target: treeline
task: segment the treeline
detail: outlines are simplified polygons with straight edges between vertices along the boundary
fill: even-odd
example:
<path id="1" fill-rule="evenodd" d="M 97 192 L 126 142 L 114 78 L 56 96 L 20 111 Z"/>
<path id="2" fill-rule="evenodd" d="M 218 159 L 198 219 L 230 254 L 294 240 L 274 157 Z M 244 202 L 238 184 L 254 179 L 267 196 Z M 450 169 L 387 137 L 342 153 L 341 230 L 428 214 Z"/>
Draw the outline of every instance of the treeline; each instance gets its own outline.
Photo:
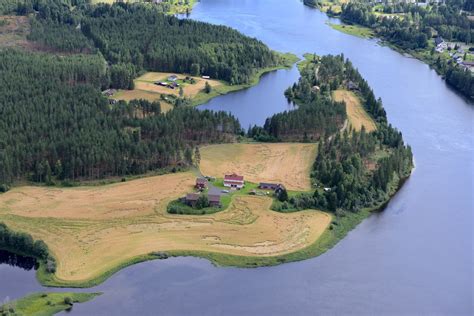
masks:
<path id="1" fill-rule="evenodd" d="M 262 68 L 277 65 L 279 57 L 260 41 L 247 37 L 228 27 L 218 26 L 186 19 L 182 20 L 158 13 L 154 7 L 148 7 L 141 5 L 117 4 L 112 6 L 106 5 L 95 7 L 85 13 L 82 23 L 82 30 L 85 35 L 93 40 L 96 46 L 111 63 L 130 63 L 140 68 L 156 71 L 166 71 L 182 73 L 190 73 L 194 75 L 208 75 L 214 78 L 225 80 L 232 84 L 247 83 L 257 70 Z"/>
<path id="2" fill-rule="evenodd" d="M 298 106 L 295 110 L 278 113 L 267 119 L 263 127 L 252 126 L 247 133 L 248 137 L 261 141 L 316 141 L 336 133 L 343 125 L 347 117 L 345 106 L 342 102 L 335 102 L 331 96 L 331 92 L 349 83 L 356 85 L 365 99 L 365 108 L 378 123 L 386 122 L 386 114 L 380 99 L 376 100 L 372 90 L 349 60 L 345 60 L 343 55 L 334 56 L 328 55 L 320 58 L 315 55 L 305 62 L 306 66 L 301 71 L 301 76 L 299 81 L 285 91 L 286 97 Z"/>
<path id="3" fill-rule="evenodd" d="M 307 67 L 301 70 L 302 74 L 299 81 L 285 91 L 285 94 L 289 101 L 294 102 L 297 107 L 296 109 L 276 114 L 267 119 L 263 127 L 254 126 L 248 130 L 248 136 L 260 141 L 316 141 L 322 137 L 333 134 L 341 128 L 347 116 L 344 103 L 333 101 L 329 94 L 331 89 L 335 89 L 342 83 L 342 79 L 344 72 L 344 62 L 342 56 L 325 56 L 319 60 L 314 60 L 308 63 Z"/>
<path id="4" fill-rule="evenodd" d="M 4 223 L 0 222 L 0 249 L 3 249 L 13 251 L 17 251 L 23 254 L 34 257 L 46 264 L 46 268 L 47 272 L 54 273 L 56 269 L 56 263 L 54 258 L 50 255 L 48 247 L 42 240 L 34 240 L 31 235 L 26 233 L 11 231 Z"/>
<path id="5" fill-rule="evenodd" d="M 402 48 L 407 49 L 415 49 L 426 48 L 429 40 L 436 34 L 449 41 L 458 41 L 469 44 L 474 42 L 474 32 L 472 29 L 474 22 L 469 19 L 467 13 L 461 13 L 459 3 L 455 1 L 447 1 L 446 5 L 424 7 L 413 4 L 403 3 L 385 4 L 383 7 L 383 13 L 393 13 L 402 14 L 402 17 L 395 17 L 377 16 L 373 11 L 373 3 L 361 1 L 353 2 L 352 1 L 342 6 L 341 17 L 344 22 L 354 23 L 375 29 L 377 35 Z"/>
<path id="6" fill-rule="evenodd" d="M 112 80 L 112 88 L 126 88 L 131 85 L 129 79 L 142 70 L 187 73 L 198 76 L 205 75 L 224 80 L 232 84 L 248 83 L 251 77 L 260 69 L 274 66 L 282 62 L 280 57 L 260 41 L 246 36 L 228 27 L 209 24 L 162 14 L 158 6 L 143 4 L 133 4 L 117 3 L 113 5 L 102 4 L 95 6 L 83 4 L 74 7 L 63 0 L 37 0 L 41 3 L 45 1 L 48 5 L 35 5 L 30 9 L 39 12 L 32 19 L 30 39 L 56 51 L 77 53 L 99 50 L 110 64 L 119 66 L 128 70 L 115 73 L 125 77 L 118 80 L 127 84 L 114 85 L 116 81 Z"/>
<path id="7" fill-rule="evenodd" d="M 398 185 L 398 181 L 409 174 L 413 165 L 411 148 L 403 143 L 402 134 L 387 123 L 386 113 L 380 99 L 376 100 L 374 93 L 367 83 L 349 61 L 340 56 L 327 56 L 310 58 L 301 72 L 301 78 L 298 84 L 286 92 L 293 97 L 311 100 L 315 99 L 330 98 L 330 92 L 348 84 L 357 87 L 358 93 L 367 111 L 376 123 L 378 129 L 368 134 L 364 128 L 359 132 L 345 128 L 343 132 L 338 131 L 334 134 L 328 134 L 320 138 L 318 148 L 318 154 L 312 169 L 311 177 L 317 188 L 312 194 L 305 193 L 294 196 L 274 204 L 274 208 L 281 211 L 298 209 L 315 208 L 328 210 L 339 214 L 345 211 L 351 211 L 355 212 L 366 207 L 375 207 L 387 200 L 389 194 L 393 193 L 394 187 L 390 184 Z M 299 133 L 306 133 L 303 127 Z M 313 89 L 315 84 L 320 89 Z"/>
<path id="8" fill-rule="evenodd" d="M 191 165 L 189 152 L 199 144 L 232 141 L 240 129 L 240 123 L 232 116 L 223 112 L 199 111 L 193 108 L 179 107 L 165 114 L 161 113 L 160 104 L 141 100 L 126 103 L 122 101 L 112 106 L 100 92 L 101 85 L 107 84 L 106 62 L 99 55 L 74 55 L 61 57 L 42 53 L 30 53 L 4 49 L 0 54 L 0 142 L 0 185 L 3 191 L 16 179 L 28 179 L 51 184 L 56 180 L 96 179 L 101 177 L 143 173 L 158 168 Z"/>

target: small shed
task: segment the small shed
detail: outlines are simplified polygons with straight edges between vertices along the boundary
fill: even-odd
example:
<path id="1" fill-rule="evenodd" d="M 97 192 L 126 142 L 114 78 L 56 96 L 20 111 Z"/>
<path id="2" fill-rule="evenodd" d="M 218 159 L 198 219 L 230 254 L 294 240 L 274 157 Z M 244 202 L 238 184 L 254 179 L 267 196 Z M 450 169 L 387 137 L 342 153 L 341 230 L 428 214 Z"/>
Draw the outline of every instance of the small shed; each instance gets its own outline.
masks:
<path id="1" fill-rule="evenodd" d="M 205 178 L 201 177 L 199 178 L 197 178 L 196 181 L 195 188 L 201 190 L 207 188 L 208 182 L 209 181 Z"/>
<path id="2" fill-rule="evenodd" d="M 168 77 L 168 81 L 172 81 L 173 82 L 177 80 L 178 79 L 177 75 L 171 75 Z"/>

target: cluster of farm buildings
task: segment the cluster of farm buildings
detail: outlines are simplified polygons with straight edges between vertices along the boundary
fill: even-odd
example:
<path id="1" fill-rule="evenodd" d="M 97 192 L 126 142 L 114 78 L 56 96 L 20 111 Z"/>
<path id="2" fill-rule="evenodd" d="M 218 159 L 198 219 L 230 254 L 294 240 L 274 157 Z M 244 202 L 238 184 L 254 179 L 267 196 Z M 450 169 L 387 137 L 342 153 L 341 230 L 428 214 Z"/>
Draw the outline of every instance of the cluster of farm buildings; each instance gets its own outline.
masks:
<path id="1" fill-rule="evenodd" d="M 210 177 L 200 177 L 196 179 L 195 188 L 198 192 L 188 193 L 183 199 L 184 203 L 190 206 L 195 206 L 199 198 L 204 190 L 208 189 L 209 185 L 209 181 L 214 179 Z M 239 190 L 245 188 L 245 183 L 244 176 L 233 173 L 228 174 L 224 174 L 223 186 L 232 190 Z M 212 207 L 218 207 L 222 206 L 221 201 L 221 195 L 229 192 L 228 190 L 224 190 L 220 191 L 215 189 L 209 191 L 208 197 L 209 205 Z M 278 194 L 282 190 L 286 190 L 282 184 L 276 183 L 269 183 L 261 182 L 258 187 L 259 189 L 266 190 L 270 190 Z M 255 189 L 249 193 L 252 194 L 256 194 Z"/>
<path id="2" fill-rule="evenodd" d="M 461 68 L 470 70 L 474 72 L 474 62 L 466 61 L 464 60 L 464 56 L 466 52 L 462 47 L 454 43 L 449 43 L 445 41 L 439 36 L 434 39 L 435 48 L 436 52 L 441 53 L 446 52 L 444 51 L 449 51 L 449 55 L 452 60 L 458 64 Z"/>

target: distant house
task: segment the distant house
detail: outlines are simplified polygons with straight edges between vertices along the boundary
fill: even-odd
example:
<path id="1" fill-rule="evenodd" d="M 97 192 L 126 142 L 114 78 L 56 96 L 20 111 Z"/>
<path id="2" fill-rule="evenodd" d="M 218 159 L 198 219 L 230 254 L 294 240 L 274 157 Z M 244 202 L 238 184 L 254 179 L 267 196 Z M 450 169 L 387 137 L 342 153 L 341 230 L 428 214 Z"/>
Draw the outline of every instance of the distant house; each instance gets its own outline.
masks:
<path id="1" fill-rule="evenodd" d="M 195 207 L 198 200 L 201 195 L 202 194 L 196 193 L 189 193 L 185 196 L 184 200 L 185 204 L 186 204 L 192 207 Z M 213 207 L 219 207 L 221 206 L 220 195 L 214 194 L 212 195 L 208 195 L 208 197 L 209 205 Z"/>
<path id="2" fill-rule="evenodd" d="M 263 183 L 263 182 L 259 184 L 259 188 L 262 189 L 266 189 L 275 191 L 279 189 L 285 189 L 285 188 L 282 184 L 276 183 Z"/>
<path id="3" fill-rule="evenodd" d="M 209 194 L 211 195 L 208 195 L 208 199 L 210 206 L 215 207 L 219 207 L 221 206 L 220 195 L 216 194 L 214 195 Z"/>
<path id="4" fill-rule="evenodd" d="M 210 76 L 204 75 L 203 74 L 202 79 L 210 79 Z"/>
<path id="5" fill-rule="evenodd" d="M 179 78 L 175 75 L 171 75 L 168 77 L 168 81 L 172 81 L 173 82 L 177 80 Z"/>
<path id="6" fill-rule="evenodd" d="M 230 174 L 226 174 L 224 177 L 224 186 L 227 187 L 238 189 L 240 189 L 244 187 L 244 177 L 236 174 L 234 173 Z"/>
<path id="7" fill-rule="evenodd" d="M 102 95 L 109 97 L 113 95 L 118 91 L 114 89 L 108 89 L 103 91 L 102 90 Z"/>
<path id="8" fill-rule="evenodd" d="M 206 188 L 208 184 L 208 180 L 205 178 L 197 178 L 196 181 L 195 188 L 199 190 L 202 190 Z"/>
<path id="9" fill-rule="evenodd" d="M 358 90 L 359 88 L 357 84 L 352 81 L 348 81 L 346 85 L 347 89 L 352 91 L 353 90 Z"/>
<path id="10" fill-rule="evenodd" d="M 441 38 L 443 37 L 437 36 L 434 40 L 435 45 L 437 46 L 444 42 L 445 41 Z"/>

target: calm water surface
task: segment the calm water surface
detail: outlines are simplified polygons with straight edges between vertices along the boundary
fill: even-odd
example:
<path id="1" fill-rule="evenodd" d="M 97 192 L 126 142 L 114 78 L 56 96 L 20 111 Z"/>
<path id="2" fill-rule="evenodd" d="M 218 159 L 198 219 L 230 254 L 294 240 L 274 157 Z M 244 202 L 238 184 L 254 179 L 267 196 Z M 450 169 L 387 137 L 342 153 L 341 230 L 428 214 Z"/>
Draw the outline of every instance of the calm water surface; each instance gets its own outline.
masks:
<path id="1" fill-rule="evenodd" d="M 387 315 L 414 314 L 469 315 L 473 313 L 473 208 L 474 114 L 473 107 L 455 93 L 425 64 L 397 53 L 372 41 L 338 33 L 326 25 L 328 18 L 317 11 L 304 7 L 298 0 L 201 0 L 190 18 L 233 27 L 250 36 L 257 37 L 275 50 L 292 52 L 301 55 L 306 52 L 343 54 L 353 62 L 384 102 L 390 122 L 403 132 L 405 140 L 412 146 L 417 166 L 412 176 L 383 213 L 375 215 L 364 221 L 333 249 L 318 258 L 274 267 L 253 269 L 217 268 L 204 259 L 180 258 L 142 263 L 123 270 L 95 289 L 105 294 L 91 302 L 73 307 L 72 315 L 202 315 L 352 314 L 356 315 L 379 314 Z M 202 108 L 229 110 L 238 117 L 244 128 L 251 124 L 262 124 L 268 115 L 291 108 L 283 96 L 283 90 L 299 78 L 294 68 L 265 75 L 257 87 L 213 99 Z M 14 298 L 42 289 L 33 277 L 33 270 L 26 271 L 5 264 L 0 266 L 0 300 L 7 296 Z"/>

